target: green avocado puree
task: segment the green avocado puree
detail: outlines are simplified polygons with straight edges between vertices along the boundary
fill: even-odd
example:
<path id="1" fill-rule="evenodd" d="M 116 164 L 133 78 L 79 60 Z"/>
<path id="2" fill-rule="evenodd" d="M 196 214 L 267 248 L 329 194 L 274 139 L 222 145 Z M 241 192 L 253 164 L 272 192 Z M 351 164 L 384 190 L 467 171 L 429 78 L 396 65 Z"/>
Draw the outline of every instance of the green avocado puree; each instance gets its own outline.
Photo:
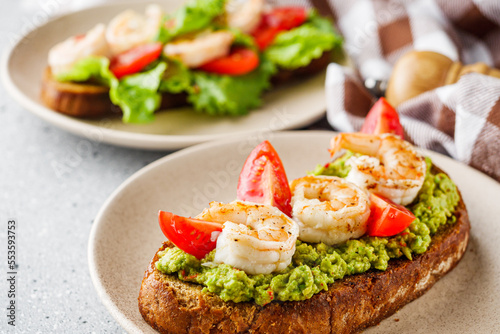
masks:
<path id="1" fill-rule="evenodd" d="M 411 260 L 413 254 L 420 254 L 426 251 L 431 241 L 431 237 L 442 225 L 454 223 L 456 219 L 453 213 L 459 200 L 459 196 L 455 185 L 445 174 L 431 174 L 430 169 L 433 164 L 427 157 L 427 171 L 424 184 L 415 201 L 407 207 L 418 217 L 405 231 L 393 237 L 370 237 L 366 236 L 356 240 L 350 240 L 341 245 L 329 246 L 325 244 L 310 244 L 298 240 L 296 244 L 296 251 L 289 266 L 282 272 L 264 275 L 251 275 L 225 264 L 213 264 L 215 249 L 200 261 L 176 247 L 166 249 L 159 253 L 160 258 L 156 263 L 156 269 L 167 274 L 176 274 L 179 279 L 203 285 L 203 291 L 217 294 L 225 301 L 243 302 L 252 300 L 259 305 L 265 305 L 273 300 L 288 301 L 304 300 L 323 290 L 328 290 L 328 285 L 345 276 L 362 273 L 372 269 L 386 271 L 389 259 L 405 257 Z M 312 173 L 318 175 L 333 175 L 345 177 L 350 169 L 344 163 L 349 156 L 345 156 L 325 166 L 319 166 Z"/>

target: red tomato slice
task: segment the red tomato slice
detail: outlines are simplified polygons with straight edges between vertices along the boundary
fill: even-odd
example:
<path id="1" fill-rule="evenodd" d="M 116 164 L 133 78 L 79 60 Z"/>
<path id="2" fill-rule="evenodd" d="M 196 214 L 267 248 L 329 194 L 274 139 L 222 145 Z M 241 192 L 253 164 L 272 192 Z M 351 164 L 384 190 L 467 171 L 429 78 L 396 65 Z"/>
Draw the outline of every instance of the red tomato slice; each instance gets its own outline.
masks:
<path id="1" fill-rule="evenodd" d="M 381 97 L 372 107 L 366 117 L 363 125 L 360 132 L 365 133 L 371 134 L 375 134 L 392 133 L 398 135 L 404 140 L 404 131 L 399 119 L 398 113 L 396 111 L 386 100 L 385 98 Z"/>
<path id="2" fill-rule="evenodd" d="M 369 236 L 386 237 L 395 235 L 401 232 L 405 229 L 416 219 L 412 212 L 403 206 L 394 203 L 388 199 L 375 194 L 370 194 L 370 199 L 371 203 L 370 207 L 371 211 L 368 221 L 368 230 L 367 232 Z"/>
<path id="3" fill-rule="evenodd" d="M 246 161 L 240 174 L 237 190 L 237 198 L 240 200 L 253 202 L 263 204 L 273 205 L 290 217 L 292 213 L 291 200 L 291 193 L 285 171 L 282 163 L 276 151 L 268 141 L 265 141 L 260 144 L 251 152 Z"/>
<path id="4" fill-rule="evenodd" d="M 259 58 L 258 54 L 254 51 L 250 49 L 244 48 L 235 48 L 228 56 L 216 59 L 212 61 L 201 66 L 200 69 L 208 72 L 236 76 L 246 74 L 252 71 L 258 67 L 259 63 Z"/>
<path id="5" fill-rule="evenodd" d="M 216 247 L 216 241 L 218 236 L 222 230 L 222 224 L 191 218 L 181 217 L 169 212 L 159 211 L 159 223 L 162 231 L 167 238 L 179 248 L 185 252 L 194 256 L 199 259 L 203 258 Z"/>
<path id="6" fill-rule="evenodd" d="M 282 30 L 277 27 L 271 27 L 267 26 L 263 25 L 265 26 L 259 26 L 256 31 L 253 32 L 252 36 L 254 37 L 255 41 L 261 51 L 265 49 L 270 45 L 271 45 L 275 38 Z"/>
<path id="7" fill-rule="evenodd" d="M 140 71 L 160 56 L 162 49 L 162 44 L 158 42 L 152 43 L 141 45 L 126 51 L 116 56 L 111 60 L 110 69 L 118 79 L 124 76 L 136 73 Z"/>
<path id="8" fill-rule="evenodd" d="M 270 13 L 264 15 L 261 22 L 252 35 L 260 49 L 263 50 L 269 46 L 280 32 L 292 29 L 303 24 L 307 18 L 307 12 L 305 8 L 301 7 L 281 7 L 273 9 Z"/>
<path id="9" fill-rule="evenodd" d="M 279 7 L 273 9 L 270 13 L 265 15 L 265 19 L 269 26 L 277 26 L 284 30 L 289 30 L 295 27 L 299 26 L 305 22 L 307 18 L 307 10 L 303 7 Z"/>

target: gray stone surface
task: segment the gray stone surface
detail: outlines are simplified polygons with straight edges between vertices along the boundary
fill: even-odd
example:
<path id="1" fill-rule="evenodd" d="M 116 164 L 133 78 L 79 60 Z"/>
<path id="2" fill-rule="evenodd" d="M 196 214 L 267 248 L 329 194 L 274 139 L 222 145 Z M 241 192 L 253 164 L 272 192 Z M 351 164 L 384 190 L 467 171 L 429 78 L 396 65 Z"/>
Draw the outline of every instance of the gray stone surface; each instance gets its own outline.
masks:
<path id="1" fill-rule="evenodd" d="M 0 91 L 0 310 L 0 333 L 122 333 L 122 329 L 110 315 L 100 301 L 90 279 L 87 256 L 88 239 L 93 220 L 105 199 L 128 177 L 144 166 L 169 152 L 148 152 L 119 148 L 89 141 L 64 132 L 46 123 L 22 108 L 7 95 L 2 85 Z M 16 290 L 17 318 L 15 329 L 7 324 L 7 221 L 10 217 L 18 221 L 17 240 L 18 273 Z M 3 52 L 13 35 L 21 30 L 33 17 L 33 8 L 26 9 L 21 1 L 0 0 L 0 48 Z"/>

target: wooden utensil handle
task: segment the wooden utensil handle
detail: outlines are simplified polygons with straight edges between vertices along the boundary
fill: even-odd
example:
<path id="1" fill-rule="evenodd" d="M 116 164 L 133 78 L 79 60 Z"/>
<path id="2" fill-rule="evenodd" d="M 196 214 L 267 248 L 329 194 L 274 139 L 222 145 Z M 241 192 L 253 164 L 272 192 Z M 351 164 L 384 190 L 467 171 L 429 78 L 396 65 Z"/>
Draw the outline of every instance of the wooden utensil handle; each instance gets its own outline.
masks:
<path id="1" fill-rule="evenodd" d="M 400 58 L 395 65 L 386 90 L 386 98 L 394 107 L 407 100 L 427 91 L 446 85 L 456 83 L 462 75 L 469 73 L 479 73 L 495 77 L 500 78 L 500 70 L 490 67 L 484 63 L 477 63 L 465 66 L 459 62 L 454 62 L 446 56 L 435 52 L 423 51 L 411 51 Z"/>

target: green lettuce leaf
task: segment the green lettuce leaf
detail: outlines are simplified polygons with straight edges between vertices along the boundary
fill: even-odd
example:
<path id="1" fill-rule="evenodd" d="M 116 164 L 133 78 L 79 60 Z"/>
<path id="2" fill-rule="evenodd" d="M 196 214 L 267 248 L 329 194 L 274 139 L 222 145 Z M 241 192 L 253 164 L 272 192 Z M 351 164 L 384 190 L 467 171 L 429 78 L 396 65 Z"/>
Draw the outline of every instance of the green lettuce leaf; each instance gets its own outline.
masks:
<path id="1" fill-rule="evenodd" d="M 203 29 L 209 26 L 215 17 L 224 14 L 225 10 L 225 4 L 226 0 L 192 0 L 175 12 L 175 14 L 171 17 L 167 17 L 166 21 L 173 20 L 173 27 L 167 28 L 162 24 L 157 36 L 156 39 L 164 43 L 173 38 L 180 35 Z"/>
<path id="2" fill-rule="evenodd" d="M 90 56 L 79 61 L 73 65 L 72 69 L 68 71 L 55 76 L 56 80 L 64 82 L 68 81 L 77 82 L 93 81 L 99 84 L 111 87 L 117 83 L 117 79 L 109 69 L 109 59 L 104 57 Z"/>
<path id="3" fill-rule="evenodd" d="M 287 69 L 294 69 L 306 66 L 314 59 L 319 58 L 325 51 L 329 51 L 338 46 L 342 43 L 342 39 L 337 35 L 331 22 L 324 18 L 319 17 L 315 12 L 311 12 L 307 22 L 298 27 L 279 34 L 274 41 L 272 45 L 265 50 L 266 57 L 279 67 Z"/>
<path id="4" fill-rule="evenodd" d="M 59 81 L 66 81 L 81 82 L 92 81 L 110 87 L 109 95 L 112 103 L 120 107 L 123 112 L 123 121 L 126 123 L 144 123 L 152 121 L 154 112 L 159 106 L 161 101 L 161 97 L 158 91 L 160 84 L 160 80 L 167 67 L 166 62 L 160 62 L 150 69 L 143 72 L 132 75 L 126 76 L 122 80 L 118 80 L 109 69 L 109 59 L 102 57 L 87 57 L 77 62 L 70 71 L 61 74 L 55 77 Z"/>
<path id="5" fill-rule="evenodd" d="M 250 73 L 242 76 L 233 76 L 210 74 L 205 72 L 197 71 L 192 72 L 193 77 L 194 87 L 192 91 L 188 97 L 188 101 L 193 104 L 194 108 L 198 111 L 206 112 L 211 115 L 240 115 L 247 114 L 250 109 L 260 106 L 262 102 L 261 97 L 264 90 L 270 87 L 270 78 L 276 71 L 276 67 L 269 61 L 263 57 L 258 68 Z"/>
<path id="6" fill-rule="evenodd" d="M 162 75 L 167 67 L 166 62 L 160 62 L 153 68 L 147 71 L 132 75 L 126 76 L 110 89 L 110 97 L 112 102 L 116 105 L 120 106 L 123 112 L 123 121 L 126 123 L 144 123 L 151 122 L 154 118 L 154 113 L 158 108 L 161 102 L 161 96 L 158 92 Z"/>
<path id="7" fill-rule="evenodd" d="M 236 45 L 245 47 L 250 48 L 254 50 L 258 49 L 254 38 L 249 35 L 245 34 L 240 30 L 238 29 L 233 28 L 229 30 L 234 34 L 235 38 L 232 45 Z"/>
<path id="8" fill-rule="evenodd" d="M 166 28 L 166 24 L 169 18 L 168 17 L 164 17 L 156 34 L 156 36 L 152 39 L 157 42 L 161 42 L 163 44 L 167 43 L 169 40 L 173 38 L 173 33 L 172 35 L 171 31 Z"/>
<path id="9" fill-rule="evenodd" d="M 164 73 L 160 84 L 159 91 L 164 92 L 175 94 L 183 92 L 189 92 L 192 87 L 192 72 L 184 65 L 180 61 L 174 60 L 170 60 L 167 69 Z"/>

